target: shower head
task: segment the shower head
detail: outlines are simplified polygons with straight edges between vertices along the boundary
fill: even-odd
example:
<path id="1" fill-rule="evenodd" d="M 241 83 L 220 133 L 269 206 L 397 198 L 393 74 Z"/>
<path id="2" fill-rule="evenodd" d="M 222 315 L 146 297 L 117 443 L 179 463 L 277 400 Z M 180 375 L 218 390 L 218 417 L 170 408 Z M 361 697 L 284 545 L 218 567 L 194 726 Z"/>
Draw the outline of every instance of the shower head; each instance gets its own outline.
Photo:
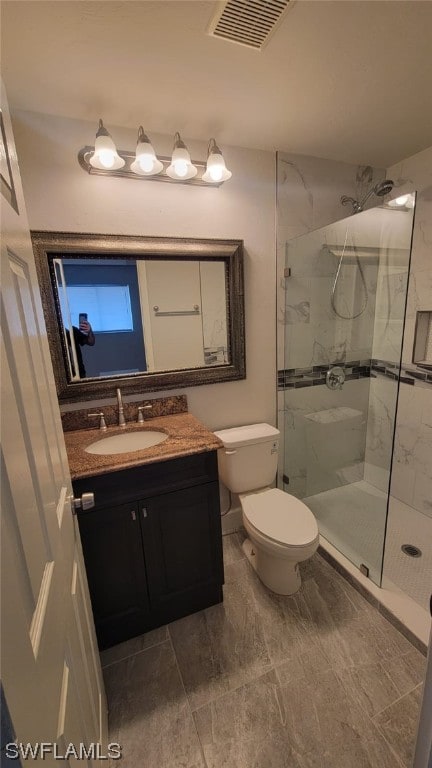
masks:
<path id="1" fill-rule="evenodd" d="M 365 204 L 371 195 L 375 195 L 381 197 L 386 195 L 393 189 L 394 181 L 385 179 L 375 185 L 366 195 L 361 202 L 358 201 L 351 197 L 345 196 L 340 197 L 342 205 L 351 204 L 353 207 L 353 212 L 356 213 L 363 211 Z"/>
<path id="2" fill-rule="evenodd" d="M 372 192 L 377 196 L 383 196 L 389 194 L 393 188 L 394 184 L 392 180 L 387 179 L 380 182 L 373 188 Z"/>

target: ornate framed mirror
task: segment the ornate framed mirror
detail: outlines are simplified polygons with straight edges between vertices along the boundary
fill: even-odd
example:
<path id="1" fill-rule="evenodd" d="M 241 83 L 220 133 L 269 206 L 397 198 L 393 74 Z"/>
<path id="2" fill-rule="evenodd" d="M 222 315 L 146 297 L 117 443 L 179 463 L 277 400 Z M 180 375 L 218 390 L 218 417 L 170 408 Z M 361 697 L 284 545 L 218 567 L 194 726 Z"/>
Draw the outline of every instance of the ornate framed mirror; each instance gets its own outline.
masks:
<path id="1" fill-rule="evenodd" d="M 112 396 L 117 386 L 126 393 L 140 393 L 245 379 L 244 297 L 243 276 L 243 241 L 234 240 L 192 239 L 33 231 L 32 239 L 59 401 L 71 402 Z"/>

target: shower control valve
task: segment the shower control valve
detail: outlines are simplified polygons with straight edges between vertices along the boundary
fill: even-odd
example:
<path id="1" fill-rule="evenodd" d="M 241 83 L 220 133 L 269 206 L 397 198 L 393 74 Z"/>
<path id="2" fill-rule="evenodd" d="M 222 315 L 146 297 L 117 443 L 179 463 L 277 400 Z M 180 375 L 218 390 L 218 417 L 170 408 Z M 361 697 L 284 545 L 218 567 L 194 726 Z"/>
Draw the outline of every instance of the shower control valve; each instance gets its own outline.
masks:
<path id="1" fill-rule="evenodd" d="M 328 388 L 334 390 L 338 389 L 342 389 L 343 384 L 345 381 L 345 373 L 344 369 L 340 366 L 336 366 L 329 369 L 326 374 L 326 384 Z"/>

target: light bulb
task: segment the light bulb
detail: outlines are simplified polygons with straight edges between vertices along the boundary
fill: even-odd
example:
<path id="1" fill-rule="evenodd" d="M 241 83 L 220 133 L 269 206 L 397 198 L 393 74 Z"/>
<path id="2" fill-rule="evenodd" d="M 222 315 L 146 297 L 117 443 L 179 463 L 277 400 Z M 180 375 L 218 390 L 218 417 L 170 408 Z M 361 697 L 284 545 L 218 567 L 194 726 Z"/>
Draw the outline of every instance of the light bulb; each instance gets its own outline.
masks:
<path id="1" fill-rule="evenodd" d="M 144 154 L 139 157 L 139 163 L 140 167 L 144 172 L 149 173 L 153 170 L 154 163 L 154 159 L 151 155 L 147 154 Z"/>
<path id="2" fill-rule="evenodd" d="M 98 152 L 98 158 L 100 162 L 104 167 L 108 169 L 114 167 L 116 157 L 114 152 L 110 150 L 106 149 Z"/>
<path id="3" fill-rule="evenodd" d="M 138 135 L 136 151 L 136 159 L 131 163 L 130 168 L 132 172 L 140 176 L 153 176 L 159 174 L 163 168 L 162 162 L 157 159 L 154 149 L 142 126 L 140 126 L 138 130 Z"/>
<path id="4" fill-rule="evenodd" d="M 166 175 L 175 180 L 188 180 L 194 178 L 197 174 L 197 168 L 192 164 L 189 153 L 184 143 L 181 139 L 180 135 L 176 132 L 174 140 L 174 146 L 171 161 L 171 163 L 166 170 Z"/>
<path id="5" fill-rule="evenodd" d="M 90 165 L 95 168 L 102 170 L 116 170 L 125 166 L 125 160 L 118 155 L 115 145 L 110 135 L 104 126 L 102 120 L 100 120 L 98 130 L 96 134 L 95 145 L 94 151 L 89 160 Z"/>
<path id="6" fill-rule="evenodd" d="M 211 139 L 209 143 L 208 152 L 207 164 L 205 173 L 202 176 L 202 180 L 207 183 L 219 183 L 228 180 L 232 175 L 230 171 L 226 168 L 225 161 L 221 152 L 214 139 Z"/>
<path id="7" fill-rule="evenodd" d="M 209 168 L 209 173 L 212 180 L 216 182 L 221 180 L 223 175 L 223 167 L 220 165 L 214 165 Z"/>
<path id="8" fill-rule="evenodd" d="M 413 200 L 412 199 L 412 195 L 408 194 L 406 194 L 398 197 L 388 202 L 388 206 L 392 208 L 404 207 L 408 205 L 408 207 L 414 207 L 409 205 L 409 201 Z"/>
<path id="9" fill-rule="evenodd" d="M 176 171 L 177 176 L 181 177 L 182 178 L 186 176 L 188 171 L 188 165 L 185 159 L 179 159 L 174 162 L 175 173 Z"/>
<path id="10" fill-rule="evenodd" d="M 405 205 L 408 200 L 409 194 L 408 196 L 407 194 L 396 198 L 394 202 L 399 206 L 401 206 Z"/>

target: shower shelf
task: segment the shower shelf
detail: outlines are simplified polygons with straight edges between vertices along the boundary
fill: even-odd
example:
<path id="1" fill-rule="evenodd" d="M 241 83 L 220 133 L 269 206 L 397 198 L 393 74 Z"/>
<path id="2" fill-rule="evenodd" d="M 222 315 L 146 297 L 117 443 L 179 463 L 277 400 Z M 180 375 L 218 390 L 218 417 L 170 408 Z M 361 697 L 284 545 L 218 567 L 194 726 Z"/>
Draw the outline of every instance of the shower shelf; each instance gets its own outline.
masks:
<path id="1" fill-rule="evenodd" d="M 324 425 L 356 418 L 361 417 L 364 415 L 361 411 L 347 407 L 340 407 L 332 408 L 321 411 L 305 414 L 305 418 L 313 422 Z"/>

